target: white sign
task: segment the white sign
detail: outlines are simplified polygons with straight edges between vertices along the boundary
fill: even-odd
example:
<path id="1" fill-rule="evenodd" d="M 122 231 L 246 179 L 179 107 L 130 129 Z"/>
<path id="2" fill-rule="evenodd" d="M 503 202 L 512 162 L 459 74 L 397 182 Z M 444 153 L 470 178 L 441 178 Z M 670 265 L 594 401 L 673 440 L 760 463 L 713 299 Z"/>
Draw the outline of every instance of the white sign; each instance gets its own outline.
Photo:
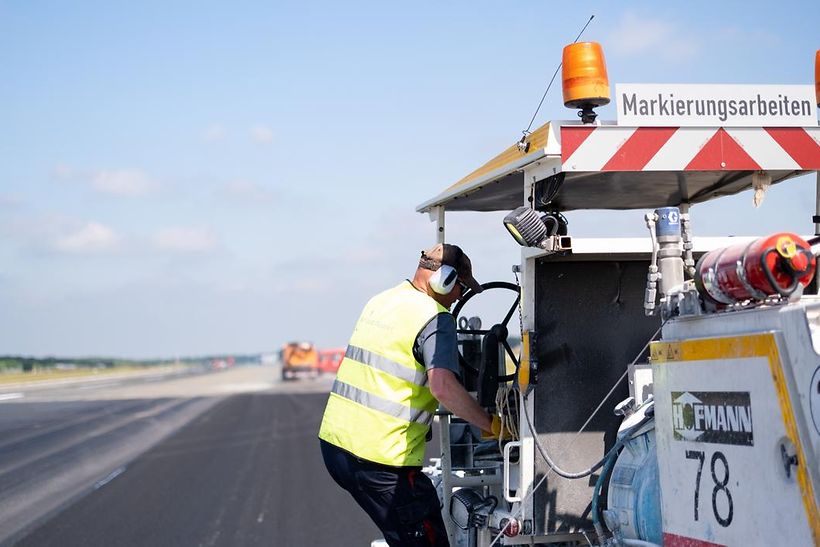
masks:
<path id="1" fill-rule="evenodd" d="M 812 533 L 803 503 L 802 491 L 793 466 L 787 478 L 780 448 L 787 433 L 768 359 L 764 357 L 732 357 L 653 364 L 657 451 L 663 531 L 665 535 L 677 536 L 678 544 L 743 546 L 748 545 L 813 545 Z M 770 520 L 759 515 L 778 515 Z"/>
<path id="2" fill-rule="evenodd" d="M 620 126 L 664 126 L 735 127 L 754 126 L 759 127 L 818 126 L 814 86 L 808 85 L 734 85 L 672 84 L 616 84 L 617 121 Z"/>

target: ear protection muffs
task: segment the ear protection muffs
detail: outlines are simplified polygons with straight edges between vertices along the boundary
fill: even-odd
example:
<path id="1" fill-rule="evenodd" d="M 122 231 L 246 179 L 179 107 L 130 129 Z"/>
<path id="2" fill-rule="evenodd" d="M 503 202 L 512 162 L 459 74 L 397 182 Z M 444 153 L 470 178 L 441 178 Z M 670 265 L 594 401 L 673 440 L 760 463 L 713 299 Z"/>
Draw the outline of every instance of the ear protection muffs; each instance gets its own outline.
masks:
<path id="1" fill-rule="evenodd" d="M 433 291 L 441 295 L 449 294 L 453 289 L 457 281 L 458 273 L 456 269 L 448 265 L 444 264 L 435 271 L 429 279 L 429 284 Z"/>

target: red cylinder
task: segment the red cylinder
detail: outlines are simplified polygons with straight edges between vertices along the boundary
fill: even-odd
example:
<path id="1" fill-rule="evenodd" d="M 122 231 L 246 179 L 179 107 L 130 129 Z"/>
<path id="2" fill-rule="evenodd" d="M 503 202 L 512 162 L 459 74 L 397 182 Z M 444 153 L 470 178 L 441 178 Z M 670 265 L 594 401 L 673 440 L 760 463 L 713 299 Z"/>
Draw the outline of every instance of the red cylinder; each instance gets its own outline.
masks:
<path id="1" fill-rule="evenodd" d="M 787 233 L 779 233 L 753 241 L 714 250 L 702 256 L 696 267 L 695 283 L 701 295 L 715 304 L 731 304 L 747 301 L 760 301 L 775 295 L 787 297 L 794 293 L 798 287 L 808 285 L 815 274 L 816 261 L 807 242 L 795 234 Z"/>

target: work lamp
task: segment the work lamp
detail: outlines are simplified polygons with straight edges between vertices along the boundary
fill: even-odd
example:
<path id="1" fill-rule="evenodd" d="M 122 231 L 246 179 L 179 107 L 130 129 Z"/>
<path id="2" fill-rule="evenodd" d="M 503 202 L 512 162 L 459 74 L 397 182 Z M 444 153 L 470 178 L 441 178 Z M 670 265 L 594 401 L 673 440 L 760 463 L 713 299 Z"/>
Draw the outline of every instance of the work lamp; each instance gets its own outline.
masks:
<path id="1" fill-rule="evenodd" d="M 536 211 L 527 206 L 521 206 L 510 213 L 504 218 L 503 223 L 512 236 L 521 246 L 530 247 L 535 247 L 548 236 L 548 231 L 546 226 Z"/>
<path id="2" fill-rule="evenodd" d="M 561 228 L 567 226 L 559 221 L 559 216 L 548 214 L 541 217 L 536 211 L 525 205 L 518 208 L 507 215 L 502 222 L 511 235 L 523 247 L 537 247 L 550 252 L 565 251 L 571 250 L 571 238 L 566 235 L 566 230 Z M 563 234 L 559 235 L 560 230 Z"/>

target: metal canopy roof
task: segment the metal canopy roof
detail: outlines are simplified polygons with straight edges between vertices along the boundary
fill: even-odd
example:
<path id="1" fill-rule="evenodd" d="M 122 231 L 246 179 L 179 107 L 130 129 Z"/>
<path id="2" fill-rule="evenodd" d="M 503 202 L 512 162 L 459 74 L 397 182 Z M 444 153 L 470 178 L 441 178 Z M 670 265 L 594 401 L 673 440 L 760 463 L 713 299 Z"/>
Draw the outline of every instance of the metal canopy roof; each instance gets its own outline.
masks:
<path id="1" fill-rule="evenodd" d="M 695 204 L 723 196 L 736 194 L 751 187 L 753 171 L 734 171 L 730 172 L 710 171 L 678 172 L 608 172 L 567 174 L 564 184 L 551 204 L 556 211 L 567 211 L 585 209 L 610 209 L 614 210 L 649 209 L 667 206 L 675 206 L 685 203 Z M 800 174 L 800 171 L 769 171 L 773 184 Z M 522 198 L 517 206 L 524 203 Z"/>
<path id="2" fill-rule="evenodd" d="M 479 211 L 483 212 L 514 209 L 523 203 L 523 168 L 550 155 L 560 158 L 560 143 L 551 123 L 547 123 L 529 135 L 525 141 L 527 146 L 524 153 L 517 142 L 504 151 L 433 198 L 416 207 L 418 212 L 427 212 L 438 206 L 442 206 L 451 211 Z"/>
<path id="3" fill-rule="evenodd" d="M 690 153 L 707 155 L 705 165 L 713 169 L 690 170 L 679 168 L 663 170 L 664 162 L 656 162 L 652 170 L 631 169 L 605 170 L 601 159 L 597 168 L 590 168 L 590 158 L 595 161 L 595 148 L 583 159 L 573 154 L 578 143 L 570 142 L 570 133 L 582 133 L 581 142 L 596 128 L 611 143 L 622 138 L 618 145 L 626 148 L 625 142 L 638 132 L 649 133 L 660 128 L 623 128 L 610 124 L 579 127 L 578 122 L 550 122 L 529 135 L 525 151 L 515 144 L 435 197 L 418 206 L 416 211 L 427 212 L 441 205 L 446 211 L 509 211 L 525 203 L 524 192 L 524 170 L 540 166 L 536 171 L 542 177 L 536 184 L 536 200 L 541 186 L 547 181 L 556 190 L 548 204 L 538 202 L 537 208 L 564 211 L 583 209 L 646 209 L 704 202 L 718 197 L 735 194 L 751 187 L 753 174 L 765 168 L 772 184 L 818 169 L 820 162 L 820 147 L 817 128 L 793 128 L 807 133 L 807 145 L 802 154 L 809 159 L 799 165 L 787 155 L 792 153 L 786 145 L 782 150 L 772 141 L 772 146 L 757 148 L 762 158 L 750 158 L 742 148 L 743 139 L 750 136 L 740 130 L 710 128 L 712 142 L 716 139 L 734 143 L 733 137 L 740 140 L 739 160 L 734 157 L 726 163 L 710 155 L 706 145 L 701 144 Z M 680 157 L 664 152 L 666 163 L 681 162 Z M 613 159 L 622 162 L 627 153 L 615 148 Z M 694 129 L 680 134 L 689 135 L 708 129 Z M 562 158 L 561 136 L 566 140 Z M 548 180 L 546 173 L 557 173 Z M 749 131 L 765 132 L 760 127 Z M 723 143 L 718 143 L 719 149 L 723 154 Z M 778 154 L 769 154 L 774 147 Z M 665 128 L 668 133 L 676 128 Z"/>

